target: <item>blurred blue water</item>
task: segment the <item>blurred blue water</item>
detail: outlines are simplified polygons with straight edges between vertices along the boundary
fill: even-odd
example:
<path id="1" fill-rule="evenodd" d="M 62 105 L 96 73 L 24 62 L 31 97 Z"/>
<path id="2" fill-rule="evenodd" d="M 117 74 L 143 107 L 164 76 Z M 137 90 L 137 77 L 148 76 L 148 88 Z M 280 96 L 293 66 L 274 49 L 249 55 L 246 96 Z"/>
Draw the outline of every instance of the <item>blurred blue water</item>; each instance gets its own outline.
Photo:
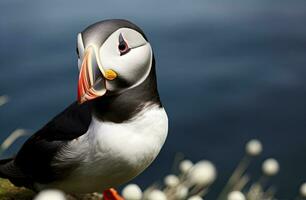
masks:
<path id="1" fill-rule="evenodd" d="M 272 156 L 280 161 L 281 169 L 280 174 L 271 181 L 278 187 L 278 196 L 282 198 L 292 198 L 297 194 L 299 184 L 306 179 L 306 76 L 306 1 L 295 1 L 239 0 L 232 2 L 218 0 L 214 1 L 163 1 L 145 2 L 140 0 L 130 1 L 85 1 L 77 0 L 69 2 L 60 0 L 48 1 L 1 0 L 0 5 L 0 94 L 8 94 L 12 99 L 7 105 L 0 108 L 1 128 L 0 141 L 18 126 L 35 131 L 70 103 L 76 99 L 76 85 L 78 73 L 76 63 L 75 45 L 77 33 L 93 22 L 108 18 L 125 18 L 133 21 L 144 29 L 154 49 L 157 63 L 159 90 L 170 119 L 169 137 L 159 157 L 150 168 L 135 181 L 145 186 L 161 178 L 170 170 L 175 152 L 182 152 L 191 160 L 210 159 L 216 164 L 219 174 L 219 178 L 208 198 L 213 199 L 243 154 L 245 142 L 252 138 L 261 139 L 264 145 L 264 155 L 256 161 L 250 171 L 253 179 L 257 179 L 260 173 L 260 160 Z M 6 156 L 15 153 L 25 139 L 20 139 L 6 154 Z"/>

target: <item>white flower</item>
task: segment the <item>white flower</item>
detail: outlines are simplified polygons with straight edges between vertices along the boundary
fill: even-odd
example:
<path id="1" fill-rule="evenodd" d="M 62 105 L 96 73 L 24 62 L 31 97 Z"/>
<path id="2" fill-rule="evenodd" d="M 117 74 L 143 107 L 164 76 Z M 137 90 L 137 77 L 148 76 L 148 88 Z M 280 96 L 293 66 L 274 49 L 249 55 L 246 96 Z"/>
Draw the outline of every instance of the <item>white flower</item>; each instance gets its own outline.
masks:
<path id="1" fill-rule="evenodd" d="M 0 149 L 5 150 L 9 148 L 17 139 L 28 134 L 24 129 L 17 129 L 11 133 L 3 142 L 0 146 Z"/>
<path id="2" fill-rule="evenodd" d="M 139 186 L 135 184 L 130 184 L 126 186 L 125 186 L 123 190 L 122 191 L 122 196 L 123 196 L 125 200 L 141 200 L 142 198 L 142 192 Z"/>
<path id="3" fill-rule="evenodd" d="M 54 189 L 46 189 L 48 190 L 44 190 L 38 193 L 34 199 L 35 200 L 66 200 L 65 194 L 62 191 Z"/>
<path id="4" fill-rule="evenodd" d="M 175 196 L 176 198 L 174 199 L 186 199 L 186 198 L 188 194 L 188 188 L 185 186 L 180 186 L 176 188 Z"/>
<path id="5" fill-rule="evenodd" d="M 9 101 L 9 97 L 7 95 L 4 95 L 0 96 L 0 106 L 4 105 L 5 104 Z"/>
<path id="6" fill-rule="evenodd" d="M 188 200 L 202 200 L 204 199 L 200 196 L 196 195 L 194 196 L 192 196 L 187 199 Z"/>
<path id="7" fill-rule="evenodd" d="M 248 143 L 247 141 L 246 148 L 246 153 L 251 156 L 255 156 L 259 155 L 262 151 L 262 145 L 260 141 L 255 139 L 250 140 Z"/>
<path id="8" fill-rule="evenodd" d="M 306 182 L 302 184 L 300 188 L 300 193 L 301 197 L 306 198 Z"/>
<path id="9" fill-rule="evenodd" d="M 156 189 L 152 191 L 148 194 L 147 199 L 148 200 L 167 200 L 167 198 L 163 191 L 157 190 Z"/>
<path id="10" fill-rule="evenodd" d="M 278 161 L 272 158 L 268 158 L 270 159 L 265 160 L 262 165 L 262 170 L 264 174 L 268 176 L 272 176 L 278 173 L 279 169 L 279 165 Z"/>
<path id="11" fill-rule="evenodd" d="M 209 161 L 203 160 L 205 161 L 201 161 L 195 164 L 188 175 L 188 178 L 191 184 L 203 186 L 206 186 L 212 184 L 216 178 L 217 174 L 216 170 L 213 164 Z"/>
<path id="12" fill-rule="evenodd" d="M 180 162 L 179 168 L 182 173 L 186 173 L 193 167 L 193 163 L 189 160 L 184 160 Z"/>
<path id="13" fill-rule="evenodd" d="M 164 179 L 164 182 L 166 186 L 171 187 L 176 187 L 179 183 L 180 182 L 178 177 L 175 175 L 169 174 L 171 175 L 167 175 Z"/>
<path id="14" fill-rule="evenodd" d="M 246 200 L 245 196 L 244 195 L 244 194 L 239 191 L 233 191 L 229 193 L 227 199 L 228 200 Z"/>

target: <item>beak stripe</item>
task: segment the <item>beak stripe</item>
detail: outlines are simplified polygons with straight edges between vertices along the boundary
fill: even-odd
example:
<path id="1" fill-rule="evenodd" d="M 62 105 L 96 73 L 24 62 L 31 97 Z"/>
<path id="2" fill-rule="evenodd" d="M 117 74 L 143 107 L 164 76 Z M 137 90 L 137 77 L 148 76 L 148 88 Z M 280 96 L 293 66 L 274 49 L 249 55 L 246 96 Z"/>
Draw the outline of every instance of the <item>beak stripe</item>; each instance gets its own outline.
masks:
<path id="1" fill-rule="evenodd" d="M 95 90 L 93 86 L 94 86 L 94 81 L 92 75 L 91 55 L 91 51 L 89 50 L 87 51 L 86 51 L 80 71 L 78 86 L 78 99 L 79 103 L 83 103 L 88 100 L 91 100 L 99 96 L 101 96 L 105 94 L 106 90 L 98 91 Z"/>

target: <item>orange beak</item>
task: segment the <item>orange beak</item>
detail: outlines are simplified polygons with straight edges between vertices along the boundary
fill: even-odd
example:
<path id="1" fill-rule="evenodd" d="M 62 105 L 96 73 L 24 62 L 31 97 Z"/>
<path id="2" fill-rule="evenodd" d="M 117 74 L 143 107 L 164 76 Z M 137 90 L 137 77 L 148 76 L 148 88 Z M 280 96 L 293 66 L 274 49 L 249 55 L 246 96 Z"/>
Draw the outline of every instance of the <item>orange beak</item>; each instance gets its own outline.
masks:
<path id="1" fill-rule="evenodd" d="M 97 64 L 94 51 L 92 47 L 88 49 L 85 52 L 84 56 L 79 75 L 78 88 L 78 102 L 81 104 L 89 100 L 92 100 L 98 97 L 103 96 L 106 92 L 105 81 L 104 77 Z"/>

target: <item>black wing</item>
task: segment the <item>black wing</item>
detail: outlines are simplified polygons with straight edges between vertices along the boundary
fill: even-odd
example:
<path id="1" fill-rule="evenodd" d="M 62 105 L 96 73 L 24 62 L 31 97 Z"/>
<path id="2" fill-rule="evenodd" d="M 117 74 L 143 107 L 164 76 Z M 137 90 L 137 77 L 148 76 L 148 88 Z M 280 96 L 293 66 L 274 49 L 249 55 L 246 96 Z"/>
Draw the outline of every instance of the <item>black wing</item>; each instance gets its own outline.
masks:
<path id="1" fill-rule="evenodd" d="M 14 166 L 23 173 L 26 180 L 22 180 L 20 176 L 15 181 L 12 173 L 11 179 L 8 173 L 6 178 L 9 178 L 12 182 L 29 187 L 29 181 L 32 182 L 47 183 L 56 180 L 66 172 L 62 168 L 60 173 L 50 165 L 50 164 L 54 156 L 61 148 L 64 145 L 69 141 L 78 137 L 86 133 L 87 130 L 91 121 L 91 109 L 90 104 L 86 103 L 79 105 L 76 101 L 58 115 L 27 140 L 18 153 L 13 162 Z M 67 166 L 67 170 L 69 170 L 71 166 Z M 1 174 L 4 174 L 3 169 Z"/>

